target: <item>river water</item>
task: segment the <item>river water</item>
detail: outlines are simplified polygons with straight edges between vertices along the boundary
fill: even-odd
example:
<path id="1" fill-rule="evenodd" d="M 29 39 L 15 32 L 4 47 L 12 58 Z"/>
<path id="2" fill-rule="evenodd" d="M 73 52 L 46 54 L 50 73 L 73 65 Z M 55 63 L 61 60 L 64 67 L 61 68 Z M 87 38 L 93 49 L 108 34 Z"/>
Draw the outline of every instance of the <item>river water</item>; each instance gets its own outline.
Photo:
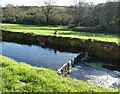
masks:
<path id="1" fill-rule="evenodd" d="M 77 53 L 63 52 L 61 52 L 57 50 L 50 48 L 44 48 L 40 46 L 34 45 L 28 45 L 15 43 L 9 42 L 2 42 L 1 44 L 0 42 L 0 47 L 2 44 L 2 55 L 5 56 L 12 58 L 19 62 L 25 62 L 33 66 L 37 66 L 42 67 L 49 68 L 57 70 L 59 68 L 66 62 L 70 59 L 74 57 Z"/>
<path id="2" fill-rule="evenodd" d="M 57 48 L 49 46 L 49 47 L 39 45 L 32 45 L 22 44 L 10 42 L 1 42 L 0 44 L 0 48 L 2 45 L 2 55 L 5 56 L 12 58 L 19 62 L 25 62 L 33 66 L 35 66 L 49 68 L 56 70 L 60 68 L 63 64 L 71 59 L 77 54 L 79 53 L 79 52 L 75 50 L 71 50 L 70 48 L 63 48 L 57 47 Z M 71 78 L 74 78 L 86 81 L 91 83 L 98 84 L 98 85 L 106 87 L 106 88 L 111 87 L 113 88 L 120 87 L 119 78 L 120 80 L 120 72 L 117 70 L 112 70 L 108 68 L 103 67 L 105 64 L 109 65 L 113 65 L 117 64 L 117 61 L 104 60 L 92 57 L 89 57 L 87 61 L 79 62 L 75 65 L 74 66 L 72 70 L 72 73 L 70 74 Z"/>
<path id="3" fill-rule="evenodd" d="M 118 61 L 104 60 L 96 58 L 89 57 L 89 59 L 83 62 L 80 62 L 74 66 L 74 67 L 71 74 L 69 75 L 73 78 L 74 78 L 86 81 L 92 83 L 97 84 L 101 86 L 103 86 L 107 88 L 111 87 L 114 88 L 120 87 L 120 72 L 114 69 L 115 70 L 112 70 L 108 67 L 105 68 L 102 66 L 107 65 L 115 65 L 117 63 L 118 65 Z"/>

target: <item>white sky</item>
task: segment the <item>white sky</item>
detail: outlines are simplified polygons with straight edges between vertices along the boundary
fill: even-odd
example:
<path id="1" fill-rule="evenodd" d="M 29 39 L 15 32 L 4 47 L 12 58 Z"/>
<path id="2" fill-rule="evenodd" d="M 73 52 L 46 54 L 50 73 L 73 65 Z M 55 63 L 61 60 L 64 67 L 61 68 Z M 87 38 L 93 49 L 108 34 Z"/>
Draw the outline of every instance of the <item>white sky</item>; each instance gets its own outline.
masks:
<path id="1" fill-rule="evenodd" d="M 0 0 L 0 4 L 3 6 L 5 6 L 7 4 L 19 5 L 30 6 L 39 6 L 43 4 L 41 2 L 45 1 L 43 0 Z M 56 0 L 56 4 L 55 2 L 56 5 L 65 6 L 67 5 L 68 6 L 72 4 L 73 3 L 71 1 L 73 0 L 57 0 Z M 89 2 L 93 2 L 95 4 L 106 2 L 106 0 L 85 0 L 83 1 Z M 71 2 L 71 3 L 70 3 L 70 2 Z"/>

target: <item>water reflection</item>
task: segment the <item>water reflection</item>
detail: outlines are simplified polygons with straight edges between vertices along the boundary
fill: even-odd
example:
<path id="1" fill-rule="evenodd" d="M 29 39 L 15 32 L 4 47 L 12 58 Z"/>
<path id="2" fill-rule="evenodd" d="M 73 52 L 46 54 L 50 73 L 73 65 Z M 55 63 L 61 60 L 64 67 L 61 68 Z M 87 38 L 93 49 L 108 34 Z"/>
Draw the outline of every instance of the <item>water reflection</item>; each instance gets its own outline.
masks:
<path id="1" fill-rule="evenodd" d="M 0 48 L 2 45 L 2 54 L 5 56 L 10 57 L 16 60 L 17 61 L 21 62 L 25 62 L 34 66 L 38 66 L 47 68 L 51 68 L 56 70 L 60 68 L 64 63 L 68 61 L 72 58 L 78 53 L 85 50 L 71 47 L 63 47 L 57 45 L 41 44 L 33 42 L 28 42 L 26 46 L 26 42 L 21 42 L 19 41 L 18 43 L 8 42 L 4 42 L 0 43 Z M 120 77 L 119 66 L 120 66 L 118 62 L 119 61 L 101 59 L 95 58 L 91 58 L 86 61 L 80 62 L 74 66 L 72 73 L 70 75 L 71 77 L 86 81 L 100 85 L 107 87 L 119 87 L 120 85 L 119 81 Z M 111 68 L 112 65 L 112 70 Z"/>
<path id="2" fill-rule="evenodd" d="M 17 61 L 21 62 L 25 62 L 34 66 L 38 66 L 42 67 L 55 69 L 55 70 L 59 68 L 66 62 L 75 56 L 78 53 L 73 53 L 64 51 L 64 49 L 62 49 L 62 52 L 58 50 L 51 48 L 43 47 L 35 45 L 28 45 L 30 46 L 23 44 L 22 45 L 20 44 L 9 42 L 2 42 L 1 44 L 0 42 L 0 47 L 2 44 L 2 54 L 5 56 L 10 57 L 16 60 Z"/>
<path id="3" fill-rule="evenodd" d="M 22 45 L 32 46 L 33 45 L 39 46 L 43 48 L 49 48 L 50 50 L 54 50 L 56 54 L 56 51 L 63 52 L 77 53 L 82 52 L 80 51 L 84 51 L 84 49 L 83 48 L 71 47 L 70 45 L 68 50 L 68 46 L 54 45 L 50 44 L 46 43 L 48 44 L 37 42 L 39 41 L 26 41 L 14 40 L 10 40 L 9 38 L 9 41 L 7 40 L 3 40 L 5 41 L 19 44 Z"/>

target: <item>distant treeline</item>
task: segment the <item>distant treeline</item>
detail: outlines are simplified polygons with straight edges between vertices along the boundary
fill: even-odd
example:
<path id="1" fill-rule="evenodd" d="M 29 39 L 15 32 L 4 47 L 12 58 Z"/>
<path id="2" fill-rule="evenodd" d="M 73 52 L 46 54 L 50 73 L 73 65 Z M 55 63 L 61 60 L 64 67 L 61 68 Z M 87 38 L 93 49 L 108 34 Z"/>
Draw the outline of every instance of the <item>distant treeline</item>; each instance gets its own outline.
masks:
<path id="1" fill-rule="evenodd" d="M 2 8 L 2 14 L 3 14 L 2 18 L 2 22 L 9 23 L 13 23 L 28 24 L 47 25 L 66 25 L 73 29 L 73 30 L 82 31 L 88 31 L 92 32 L 93 31 L 97 32 L 116 33 L 120 33 L 119 27 L 120 19 L 119 8 L 120 10 L 120 2 L 111 2 L 103 3 L 96 5 L 95 5 L 91 3 L 79 2 L 78 4 L 71 6 L 67 7 L 67 6 L 47 6 L 48 5 L 39 7 L 37 6 L 14 6 L 10 4 L 9 4 Z M 88 28 L 80 28 L 80 26 L 85 27 L 90 27 Z"/>

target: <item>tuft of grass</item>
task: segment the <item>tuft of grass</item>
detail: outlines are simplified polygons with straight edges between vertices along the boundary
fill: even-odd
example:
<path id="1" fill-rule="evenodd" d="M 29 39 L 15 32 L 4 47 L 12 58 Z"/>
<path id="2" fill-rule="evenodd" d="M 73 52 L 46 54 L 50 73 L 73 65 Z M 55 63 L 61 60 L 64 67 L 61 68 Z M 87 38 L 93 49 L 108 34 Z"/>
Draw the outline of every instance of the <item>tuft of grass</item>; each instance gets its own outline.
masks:
<path id="1" fill-rule="evenodd" d="M 94 34 L 96 33 L 84 32 L 78 32 L 72 31 L 68 29 L 66 28 L 68 27 L 62 26 L 46 26 L 30 25 L 14 24 L 3 23 L 1 24 L 2 28 L 0 29 L 5 30 L 7 30 L 13 32 L 19 32 L 28 33 L 32 32 L 39 35 L 49 35 L 53 36 L 53 35 L 55 31 L 56 30 L 57 30 L 59 34 L 56 36 L 67 37 L 73 38 L 84 39 L 92 39 L 100 41 L 111 42 L 117 42 L 115 43 L 120 44 L 119 42 L 120 38 L 118 35 L 110 34 L 98 33 Z"/>
<path id="2" fill-rule="evenodd" d="M 74 79 L 72 79 L 68 77 L 63 77 L 59 76 L 56 72 L 50 69 L 43 68 L 37 67 L 33 67 L 29 65 L 22 62 L 17 62 L 12 59 L 2 56 L 0 56 L 1 60 L 0 64 L 2 65 L 2 69 L 1 67 L 0 69 L 2 72 L 2 80 L 1 78 L 2 86 L 2 92 L 89 92 L 90 93 L 95 92 L 118 92 L 118 89 L 108 88 L 104 88 L 93 84 L 89 84 L 86 82 Z"/>

